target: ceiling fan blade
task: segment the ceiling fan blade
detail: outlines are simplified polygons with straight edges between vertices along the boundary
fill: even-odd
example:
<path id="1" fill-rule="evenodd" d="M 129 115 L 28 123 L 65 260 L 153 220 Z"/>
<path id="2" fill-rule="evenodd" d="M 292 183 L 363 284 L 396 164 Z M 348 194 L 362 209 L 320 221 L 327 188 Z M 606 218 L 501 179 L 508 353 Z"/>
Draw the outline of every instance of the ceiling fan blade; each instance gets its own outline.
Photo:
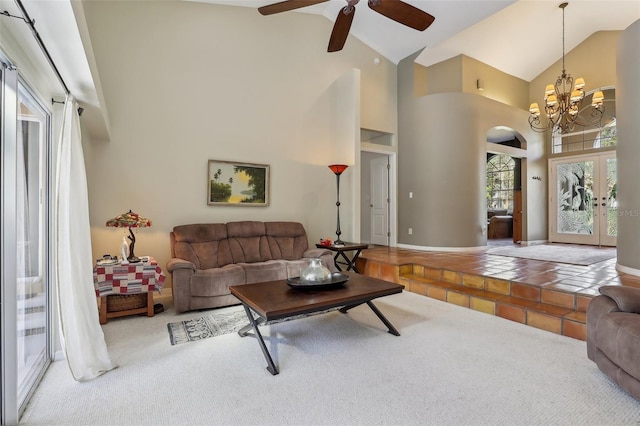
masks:
<path id="1" fill-rule="evenodd" d="M 269 15 L 288 11 L 321 3 L 328 1 L 329 0 L 287 0 L 268 5 L 258 8 L 258 11 L 263 15 Z"/>
<path id="2" fill-rule="evenodd" d="M 327 52 L 334 52 L 342 50 L 348 36 L 349 32 L 355 13 L 355 7 L 351 6 L 346 6 L 340 10 L 335 22 L 330 38 Z"/>
<path id="3" fill-rule="evenodd" d="M 397 22 L 415 29 L 421 31 L 425 30 L 427 28 L 434 22 L 435 18 L 431 15 L 411 5 L 400 0 L 369 0 L 368 4 L 371 9 Z"/>

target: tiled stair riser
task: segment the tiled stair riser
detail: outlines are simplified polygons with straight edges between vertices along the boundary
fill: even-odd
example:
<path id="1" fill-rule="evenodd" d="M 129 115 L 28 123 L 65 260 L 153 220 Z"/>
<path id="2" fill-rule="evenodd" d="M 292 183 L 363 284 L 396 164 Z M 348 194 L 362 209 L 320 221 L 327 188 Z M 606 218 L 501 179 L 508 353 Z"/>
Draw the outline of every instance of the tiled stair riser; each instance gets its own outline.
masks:
<path id="1" fill-rule="evenodd" d="M 500 317 L 555 333 L 586 341 L 586 310 L 590 297 L 577 295 L 556 290 L 548 290 L 507 280 L 427 267 L 422 265 L 408 264 L 398 266 L 367 260 L 363 269 L 367 275 L 405 285 L 407 291 Z"/>

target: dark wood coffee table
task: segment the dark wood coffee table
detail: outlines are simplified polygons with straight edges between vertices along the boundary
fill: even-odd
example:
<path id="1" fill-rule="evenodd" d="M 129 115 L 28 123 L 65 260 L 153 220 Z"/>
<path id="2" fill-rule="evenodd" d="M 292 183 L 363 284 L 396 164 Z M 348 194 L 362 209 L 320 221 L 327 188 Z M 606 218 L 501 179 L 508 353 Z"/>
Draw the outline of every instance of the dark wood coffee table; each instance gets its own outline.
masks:
<path id="1" fill-rule="evenodd" d="M 312 313 L 338 307 L 342 313 L 362 304 L 367 304 L 384 324 L 387 328 L 389 333 L 399 336 L 400 334 L 389 321 L 372 302 L 373 299 L 402 292 L 405 286 L 349 272 L 344 272 L 350 278 L 341 288 L 318 291 L 300 290 L 291 288 L 285 280 L 233 286 L 230 287 L 231 293 L 241 301 L 250 323 L 238 332 L 243 337 L 249 334 L 253 330 L 268 365 L 267 370 L 274 375 L 279 373 L 278 367 L 274 363 L 257 326 L 263 322 L 286 318 L 302 314 Z M 254 318 L 253 311 L 257 314 L 259 318 Z"/>

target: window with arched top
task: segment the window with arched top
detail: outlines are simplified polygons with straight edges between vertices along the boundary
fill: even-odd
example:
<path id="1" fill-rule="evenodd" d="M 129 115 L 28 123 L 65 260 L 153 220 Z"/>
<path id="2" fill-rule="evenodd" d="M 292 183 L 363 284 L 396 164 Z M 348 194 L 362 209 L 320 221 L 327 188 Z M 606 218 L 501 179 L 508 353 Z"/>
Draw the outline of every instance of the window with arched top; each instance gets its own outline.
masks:
<path id="1" fill-rule="evenodd" d="M 515 180 L 515 160 L 510 156 L 503 154 L 494 155 L 488 160 L 486 169 L 487 179 L 486 191 L 487 201 L 487 208 L 492 209 L 506 209 L 509 211 L 513 211 L 514 184 Z"/>
<path id="2" fill-rule="evenodd" d="M 615 147 L 617 143 L 616 128 L 616 113 L 615 88 L 602 89 L 604 96 L 604 112 L 601 118 L 586 126 L 580 126 L 576 125 L 570 132 L 562 133 L 556 129 L 552 135 L 552 154 L 563 154 L 572 152 L 577 154 L 581 151 L 586 151 L 598 149 Z M 591 96 L 586 96 L 583 100 L 580 107 L 581 114 L 584 114 L 583 121 L 588 122 L 590 119 L 588 112 L 593 110 L 590 108 Z"/>

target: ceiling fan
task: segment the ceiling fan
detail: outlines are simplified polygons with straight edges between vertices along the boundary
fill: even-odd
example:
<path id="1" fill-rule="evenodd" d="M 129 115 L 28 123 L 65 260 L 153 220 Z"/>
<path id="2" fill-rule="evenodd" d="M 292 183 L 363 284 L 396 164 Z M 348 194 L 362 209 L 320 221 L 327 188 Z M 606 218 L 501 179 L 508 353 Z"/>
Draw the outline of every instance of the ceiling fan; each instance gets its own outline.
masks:
<path id="1" fill-rule="evenodd" d="M 431 25 L 435 19 L 433 16 L 411 5 L 400 0 L 367 0 L 369 8 L 399 23 L 415 29 L 419 31 L 423 31 Z M 355 13 L 355 7 L 361 0 L 346 0 L 347 4 L 339 13 L 335 21 L 328 45 L 328 52 L 334 52 L 342 49 L 346 41 Z M 292 10 L 325 2 L 329 0 L 287 0 L 257 8 L 262 15 L 269 15 Z"/>

